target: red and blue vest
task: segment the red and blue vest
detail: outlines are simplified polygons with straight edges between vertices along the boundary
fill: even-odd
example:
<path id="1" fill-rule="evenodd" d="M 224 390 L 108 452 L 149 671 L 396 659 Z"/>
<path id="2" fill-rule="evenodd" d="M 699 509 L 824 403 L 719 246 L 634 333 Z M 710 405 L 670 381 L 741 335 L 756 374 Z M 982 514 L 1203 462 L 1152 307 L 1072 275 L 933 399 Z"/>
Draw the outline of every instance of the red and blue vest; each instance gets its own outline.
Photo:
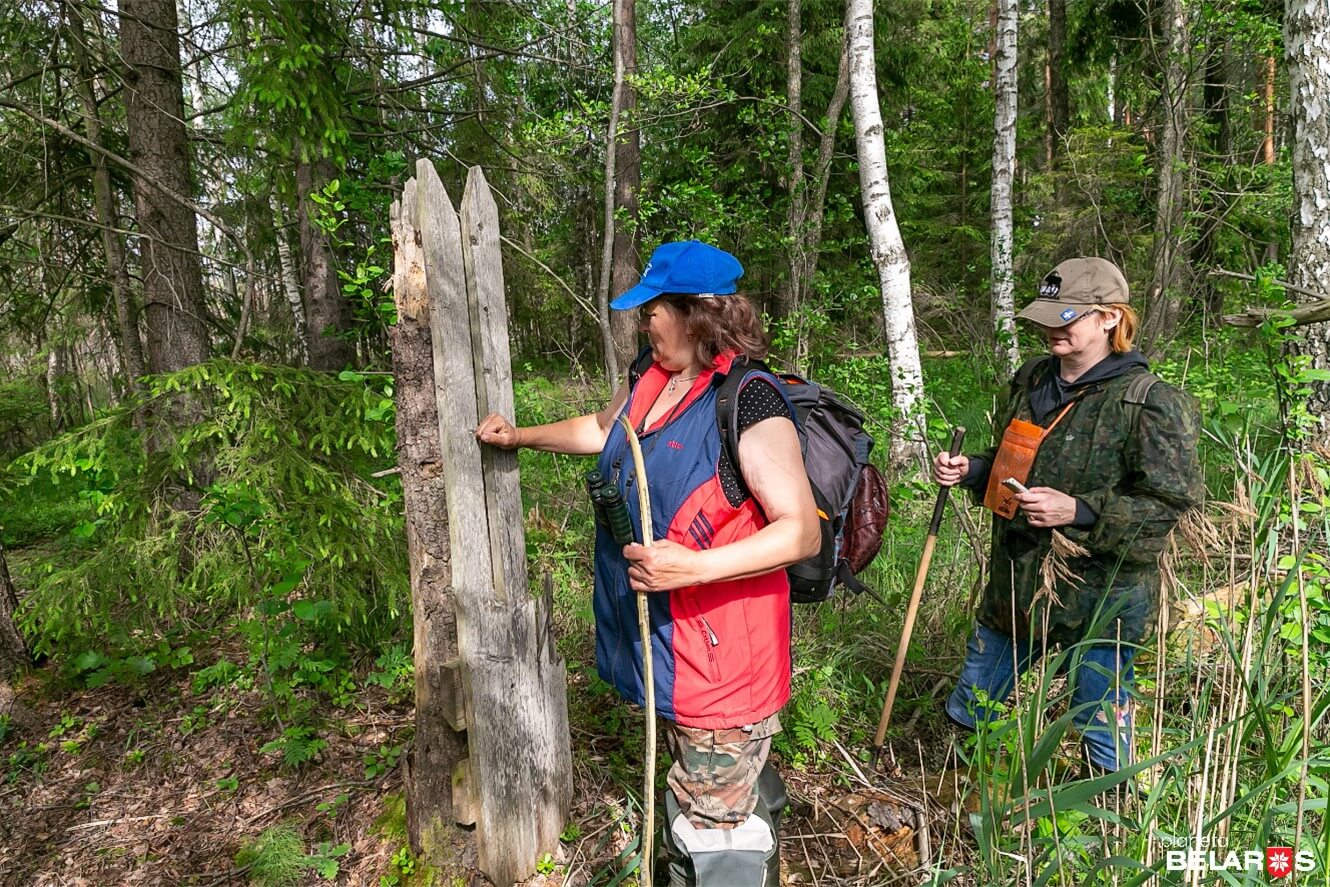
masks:
<path id="1" fill-rule="evenodd" d="M 648 594 L 656 705 L 659 716 L 693 728 L 720 729 L 752 724 L 779 711 L 791 694 L 791 622 L 789 584 L 783 568 L 763 575 Z M 681 404 L 651 428 L 639 433 L 650 493 L 654 539 L 668 539 L 694 550 L 705 550 L 749 537 L 767 524 L 758 504 L 750 495 L 737 509 L 729 504 L 717 473 L 722 444 L 716 420 L 716 395 L 735 355 L 721 355 L 712 369 L 701 372 Z M 643 705 L 642 654 L 636 600 L 627 576 L 628 563 L 607 528 L 600 527 L 596 536 L 594 607 L 598 672 L 627 700 Z M 623 491 L 636 538 L 642 539 L 636 473 L 624 429 L 614 422 L 597 466 Z M 638 429 L 671 375 L 654 363 L 634 386 L 624 409 Z"/>

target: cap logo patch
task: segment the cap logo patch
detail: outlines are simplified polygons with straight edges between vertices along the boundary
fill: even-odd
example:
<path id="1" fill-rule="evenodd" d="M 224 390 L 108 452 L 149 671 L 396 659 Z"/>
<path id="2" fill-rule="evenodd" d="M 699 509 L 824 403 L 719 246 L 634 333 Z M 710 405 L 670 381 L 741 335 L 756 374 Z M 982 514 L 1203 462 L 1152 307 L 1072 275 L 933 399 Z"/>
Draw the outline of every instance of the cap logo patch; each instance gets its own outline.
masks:
<path id="1" fill-rule="evenodd" d="M 1042 280 L 1038 292 L 1040 298 L 1051 299 L 1057 299 L 1059 295 L 1062 282 L 1062 278 L 1057 273 L 1051 273 Z"/>
<path id="2" fill-rule="evenodd" d="M 1062 311 L 1059 316 L 1064 321 L 1069 321 L 1073 319 L 1077 316 L 1077 312 L 1073 308 L 1069 308 Z"/>

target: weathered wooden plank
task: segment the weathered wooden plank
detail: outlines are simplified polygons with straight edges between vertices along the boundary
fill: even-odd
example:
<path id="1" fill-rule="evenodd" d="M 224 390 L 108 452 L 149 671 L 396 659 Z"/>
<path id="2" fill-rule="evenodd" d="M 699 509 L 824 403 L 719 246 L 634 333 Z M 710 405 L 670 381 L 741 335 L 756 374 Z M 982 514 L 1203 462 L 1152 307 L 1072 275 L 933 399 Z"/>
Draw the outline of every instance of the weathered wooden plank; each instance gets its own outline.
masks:
<path id="1" fill-rule="evenodd" d="M 508 703 L 504 725 L 495 728 L 504 753 L 524 766 L 505 781 L 491 780 L 482 801 L 481 829 L 489 818 L 491 806 L 511 822 L 514 802 L 522 810 L 520 843 L 503 847 L 507 862 L 493 861 L 519 877 L 527 875 L 542 854 L 556 850 L 571 799 L 571 756 L 568 745 L 565 675 L 562 663 L 547 657 L 536 606 L 527 593 L 527 571 L 519 475 L 515 454 L 487 448 L 482 456 L 489 516 L 495 595 L 485 608 L 486 619 L 502 624 L 510 641 L 510 660 L 502 664 L 488 662 L 472 673 L 472 686 L 485 682 Z M 479 168 L 471 169 L 461 206 L 462 237 L 473 336 L 472 349 L 479 411 L 513 415 L 513 397 L 497 207 Z"/>
<path id="2" fill-rule="evenodd" d="M 412 179 L 390 212 L 394 246 L 394 295 L 398 320 L 392 330 L 392 356 L 395 381 L 397 457 L 403 491 L 413 613 L 417 733 L 406 766 L 408 831 L 414 851 L 438 863 L 452 855 L 454 813 L 449 775 L 466 753 L 464 738 L 456 732 L 456 714 L 464 703 L 460 684 L 443 664 L 457 656 L 455 613 L 450 586 L 448 526 L 438 434 L 438 420 L 429 319 L 429 303 L 423 255 L 414 225 L 416 186 Z"/>
<path id="3" fill-rule="evenodd" d="M 533 872 L 539 853 L 533 803 L 534 787 L 526 734 L 528 725 L 520 721 L 520 696 L 530 691 L 514 647 L 511 609 L 495 600 L 488 514 L 480 449 L 471 433 L 479 419 L 472 353 L 472 324 L 467 296 L 459 219 L 431 163 L 423 159 L 417 166 L 418 214 L 422 229 L 430 296 L 436 384 L 439 407 L 439 423 L 448 501 L 453 582 L 458 614 L 459 648 L 467 710 L 469 767 L 458 789 L 475 797 L 476 835 L 481 869 L 497 884 L 511 884 Z"/>
<path id="4" fill-rule="evenodd" d="M 494 411 L 511 418 L 514 414 L 511 363 L 497 206 L 480 167 L 470 168 L 461 204 L 462 244 L 473 333 L 472 345 L 479 412 L 484 415 Z M 516 453 L 487 446 L 482 453 L 487 499 L 491 517 L 491 546 L 496 594 L 502 599 L 509 594 L 525 595 L 528 589 L 522 507 Z"/>

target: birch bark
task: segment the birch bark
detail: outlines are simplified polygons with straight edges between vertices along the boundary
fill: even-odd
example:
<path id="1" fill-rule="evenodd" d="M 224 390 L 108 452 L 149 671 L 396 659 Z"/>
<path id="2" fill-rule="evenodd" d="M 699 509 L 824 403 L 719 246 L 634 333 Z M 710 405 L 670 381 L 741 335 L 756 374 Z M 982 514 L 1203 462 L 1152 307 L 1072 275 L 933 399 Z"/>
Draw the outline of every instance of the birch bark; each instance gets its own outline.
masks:
<path id="1" fill-rule="evenodd" d="M 846 21 L 850 47 L 850 100 L 855 128 L 861 192 L 872 258 L 878 274 L 882 301 L 887 354 L 891 375 L 892 403 L 903 419 L 899 433 L 891 436 L 890 460 L 899 470 L 907 467 L 912 460 L 925 461 L 922 404 L 923 384 L 911 294 L 910 265 L 892 203 L 885 153 L 884 131 L 876 86 L 873 0 L 847 0 Z"/>
<path id="2" fill-rule="evenodd" d="M 1292 152 L 1294 207 L 1292 247 L 1289 262 L 1289 281 L 1299 287 L 1323 293 L 1330 278 L 1330 7 L 1322 0 L 1287 0 L 1284 25 L 1286 58 L 1291 96 L 1290 109 L 1293 129 Z M 1330 324 L 1316 324 L 1305 327 L 1303 340 L 1292 347 L 1295 352 L 1309 356 L 1313 368 L 1330 369 Z M 1308 408 L 1320 418 L 1320 442 L 1330 441 L 1330 383 L 1314 382 Z"/>
<path id="3" fill-rule="evenodd" d="M 1018 98 L 1017 85 L 1018 0 L 997 0 L 995 71 L 995 131 L 992 166 L 991 201 L 991 313 L 996 363 L 1003 378 L 1013 375 L 1020 362 L 1014 315 L 1013 268 L 1013 220 L 1012 197 L 1015 162 L 1015 142 Z"/>

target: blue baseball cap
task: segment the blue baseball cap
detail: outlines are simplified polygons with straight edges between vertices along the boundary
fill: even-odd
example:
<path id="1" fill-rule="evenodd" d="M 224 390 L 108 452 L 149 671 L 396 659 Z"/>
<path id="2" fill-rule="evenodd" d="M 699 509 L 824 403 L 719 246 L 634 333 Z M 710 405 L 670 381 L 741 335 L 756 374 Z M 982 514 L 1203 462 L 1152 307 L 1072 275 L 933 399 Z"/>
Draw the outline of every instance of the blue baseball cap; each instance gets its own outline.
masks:
<path id="1" fill-rule="evenodd" d="M 743 267 L 734 256 L 708 244 L 695 240 L 668 242 L 656 248 L 643 272 L 640 282 L 613 300 L 609 307 L 618 310 L 626 310 L 640 306 L 663 294 L 683 294 L 714 296 L 733 294 L 737 291 L 737 281 L 744 273 Z"/>

